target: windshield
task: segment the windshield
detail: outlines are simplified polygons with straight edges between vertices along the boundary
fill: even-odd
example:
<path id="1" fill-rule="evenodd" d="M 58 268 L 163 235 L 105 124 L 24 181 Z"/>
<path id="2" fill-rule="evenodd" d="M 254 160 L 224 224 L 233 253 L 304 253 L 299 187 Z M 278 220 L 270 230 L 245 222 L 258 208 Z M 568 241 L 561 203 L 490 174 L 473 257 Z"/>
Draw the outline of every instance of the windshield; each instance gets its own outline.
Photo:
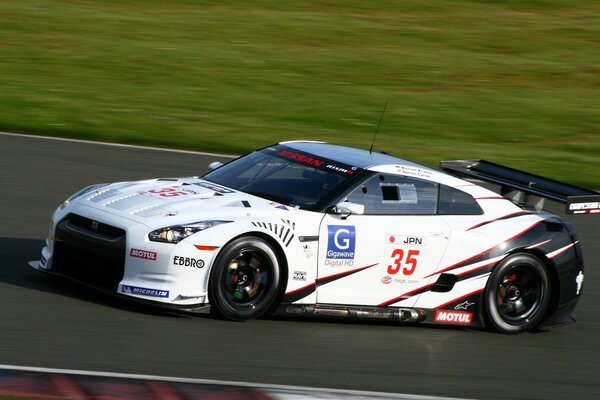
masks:
<path id="1" fill-rule="evenodd" d="M 282 144 L 257 151 L 233 161 L 205 175 L 203 179 L 234 189 L 290 206 L 313 211 L 325 198 L 341 191 L 346 187 L 346 183 L 358 174 L 359 169 L 293 149 Z"/>

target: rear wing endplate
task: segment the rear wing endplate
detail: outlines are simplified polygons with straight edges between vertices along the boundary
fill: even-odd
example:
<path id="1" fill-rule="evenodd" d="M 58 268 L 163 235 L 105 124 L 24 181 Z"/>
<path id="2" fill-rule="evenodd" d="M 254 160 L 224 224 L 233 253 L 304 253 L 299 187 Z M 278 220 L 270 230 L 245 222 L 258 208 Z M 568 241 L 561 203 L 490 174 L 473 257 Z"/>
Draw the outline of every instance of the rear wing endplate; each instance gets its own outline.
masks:
<path id="1" fill-rule="evenodd" d="M 533 195 L 543 199 L 547 199 L 566 204 L 566 214 L 600 214 L 600 193 L 591 190 L 568 184 L 483 160 L 450 160 L 440 162 L 440 168 L 450 174 L 464 178 L 471 178 L 495 184 L 501 186 L 501 194 L 506 197 L 521 202 L 522 197 Z M 535 208 L 541 208 L 540 204 Z"/>

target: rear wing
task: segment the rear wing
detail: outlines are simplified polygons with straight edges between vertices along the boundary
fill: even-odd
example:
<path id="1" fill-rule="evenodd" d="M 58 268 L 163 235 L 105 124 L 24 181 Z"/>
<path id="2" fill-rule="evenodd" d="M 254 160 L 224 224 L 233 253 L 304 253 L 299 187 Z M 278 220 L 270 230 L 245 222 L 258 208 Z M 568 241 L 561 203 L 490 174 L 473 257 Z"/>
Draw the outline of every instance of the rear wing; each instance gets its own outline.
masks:
<path id="1" fill-rule="evenodd" d="M 524 206 L 528 205 L 528 194 L 541 198 L 533 207 L 541 210 L 543 203 L 543 198 L 566 204 L 566 214 L 600 214 L 600 193 L 590 190 L 539 176 L 483 160 L 451 160 L 440 162 L 440 168 L 453 175 L 464 178 L 471 178 L 495 184 L 501 186 L 501 194 L 506 197 Z"/>

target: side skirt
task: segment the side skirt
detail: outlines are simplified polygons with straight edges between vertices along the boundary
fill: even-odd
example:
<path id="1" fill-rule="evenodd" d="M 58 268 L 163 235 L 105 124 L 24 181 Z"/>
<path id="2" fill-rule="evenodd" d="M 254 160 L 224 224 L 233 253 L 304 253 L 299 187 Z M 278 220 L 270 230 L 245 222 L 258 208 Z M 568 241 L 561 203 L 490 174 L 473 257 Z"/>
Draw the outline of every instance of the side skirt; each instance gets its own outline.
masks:
<path id="1" fill-rule="evenodd" d="M 394 321 L 402 323 L 415 323 L 424 321 L 426 314 L 426 310 L 421 310 L 409 308 L 375 307 L 361 306 L 354 306 L 323 304 L 304 305 L 282 304 L 273 314 L 283 316 L 318 317 L 339 318 L 361 320 L 383 320 Z"/>
<path id="2" fill-rule="evenodd" d="M 404 324 L 427 323 L 427 324 L 454 325 L 476 327 L 482 326 L 479 316 L 469 312 L 451 310 L 435 309 L 423 309 L 388 307 L 374 307 L 324 304 L 304 305 L 282 304 L 274 314 L 280 316 L 313 317 L 319 317 L 373 321 L 386 321 Z"/>

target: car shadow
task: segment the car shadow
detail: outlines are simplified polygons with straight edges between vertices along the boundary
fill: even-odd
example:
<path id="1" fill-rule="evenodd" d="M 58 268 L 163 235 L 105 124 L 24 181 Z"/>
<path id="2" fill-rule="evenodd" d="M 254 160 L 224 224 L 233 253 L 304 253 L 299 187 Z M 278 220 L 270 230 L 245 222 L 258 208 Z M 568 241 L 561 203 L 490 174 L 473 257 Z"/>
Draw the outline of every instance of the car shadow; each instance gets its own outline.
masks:
<path id="1" fill-rule="evenodd" d="M 39 259 L 41 249 L 44 245 L 44 240 L 0 237 L 0 282 L 28 290 L 35 290 L 59 295 L 100 305 L 148 315 L 157 315 L 178 318 L 215 318 L 206 313 L 192 313 L 180 311 L 174 311 L 143 303 L 114 296 L 98 290 L 89 290 L 89 286 L 64 278 L 37 271 L 27 265 L 29 261 Z M 482 329 L 474 329 L 458 326 L 431 325 L 410 323 L 404 324 L 398 322 L 383 320 L 358 320 L 329 317 L 291 316 L 280 313 L 273 315 L 264 315 L 259 319 L 274 320 L 285 320 L 302 321 L 306 323 L 349 324 L 360 324 L 417 327 L 421 329 L 436 329 L 442 331 L 482 331 Z"/>
<path id="2" fill-rule="evenodd" d="M 89 290 L 89 286 L 64 278 L 43 273 L 28 266 L 28 262 L 39 259 L 41 249 L 45 244 L 43 240 L 0 237 L 0 282 L 28 290 L 35 290 L 59 295 L 108 307 L 119 308 L 134 312 L 153 315 L 161 315 L 182 318 L 190 317 L 190 314 L 183 312 L 173 312 L 153 306 L 113 296 L 98 290 Z"/>

